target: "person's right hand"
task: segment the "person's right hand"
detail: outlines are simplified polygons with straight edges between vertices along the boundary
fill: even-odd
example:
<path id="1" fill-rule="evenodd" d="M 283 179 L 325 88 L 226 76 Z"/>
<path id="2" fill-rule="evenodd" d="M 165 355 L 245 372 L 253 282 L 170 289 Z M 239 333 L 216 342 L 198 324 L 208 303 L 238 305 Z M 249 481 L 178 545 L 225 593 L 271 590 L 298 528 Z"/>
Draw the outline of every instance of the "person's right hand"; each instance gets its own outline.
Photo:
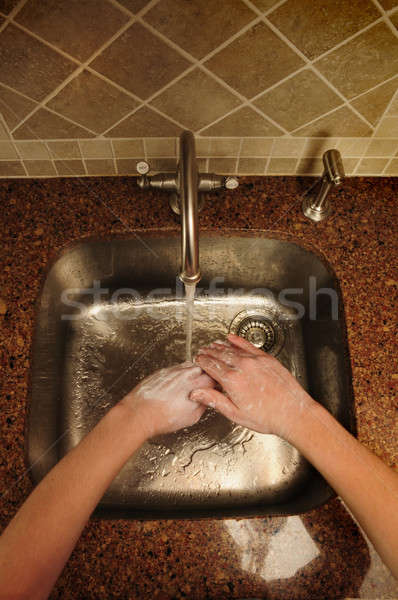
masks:
<path id="1" fill-rule="evenodd" d="M 289 439 L 289 433 L 299 420 L 302 412 L 309 409 L 315 402 L 305 391 L 287 369 L 274 357 L 263 352 L 241 337 L 230 334 L 225 342 L 216 342 L 200 350 L 196 358 L 196 363 L 221 386 L 226 395 L 213 389 L 197 389 L 191 392 L 190 398 L 216 409 L 234 422 L 261 433 L 271 433 Z"/>

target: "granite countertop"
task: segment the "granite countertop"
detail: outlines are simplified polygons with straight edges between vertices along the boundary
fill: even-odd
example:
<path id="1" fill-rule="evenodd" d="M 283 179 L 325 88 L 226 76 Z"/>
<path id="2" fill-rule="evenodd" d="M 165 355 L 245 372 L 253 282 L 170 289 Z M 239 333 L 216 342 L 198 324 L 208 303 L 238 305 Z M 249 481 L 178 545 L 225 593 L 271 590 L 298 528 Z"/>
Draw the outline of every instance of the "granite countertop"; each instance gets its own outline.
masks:
<path id="1" fill-rule="evenodd" d="M 336 498 L 317 510 L 293 517 L 191 521 L 110 521 L 94 518 L 88 523 L 50 598 L 202 599 L 245 598 L 398 598 L 398 585 L 376 555 L 341 502 Z M 211 194 L 200 216 L 201 228 L 221 231 L 225 228 L 259 229 L 282 233 L 322 253 L 332 265 L 342 287 L 353 376 L 358 439 L 394 468 L 398 468 L 398 423 L 396 341 L 398 222 L 398 178 L 352 178 L 333 192 L 334 212 L 330 219 L 317 225 L 302 216 L 300 196 L 311 183 L 311 179 L 288 177 L 242 178 L 239 189 Z M 24 447 L 31 343 L 37 294 L 45 277 L 48 261 L 71 242 L 88 237 L 125 234 L 134 229 L 177 229 L 179 225 L 164 195 L 140 191 L 133 178 L 110 178 L 29 180 L 0 180 L 2 247 L 0 306 L 3 387 L 0 401 L 1 439 L 1 522 L 4 527 L 33 487 L 25 472 Z"/>

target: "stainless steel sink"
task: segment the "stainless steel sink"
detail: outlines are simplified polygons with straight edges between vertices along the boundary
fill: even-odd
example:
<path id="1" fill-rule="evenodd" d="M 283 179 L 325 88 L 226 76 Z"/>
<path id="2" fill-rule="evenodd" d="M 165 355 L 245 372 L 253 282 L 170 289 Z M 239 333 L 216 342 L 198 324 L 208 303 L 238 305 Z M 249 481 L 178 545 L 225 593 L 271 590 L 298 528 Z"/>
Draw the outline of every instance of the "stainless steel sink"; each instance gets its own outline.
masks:
<path id="1" fill-rule="evenodd" d="M 82 242 L 63 253 L 49 270 L 40 298 L 34 345 L 30 411 L 28 420 L 27 455 L 34 481 L 38 482 L 60 458 L 96 424 L 103 414 L 141 379 L 156 369 L 185 360 L 185 306 L 182 287 L 176 278 L 179 266 L 179 236 L 150 234 L 138 239 Z M 353 431 L 353 407 L 343 308 L 337 281 L 328 265 L 318 256 L 293 243 L 269 237 L 223 234 L 202 235 L 200 248 L 202 277 L 195 302 L 193 338 L 193 351 L 232 330 L 248 337 L 277 356 L 317 400 L 326 406 L 349 430 Z M 128 462 L 107 491 L 98 508 L 103 515 L 154 518 L 286 514 L 299 513 L 320 505 L 332 496 L 333 492 L 322 478 L 292 446 L 276 436 L 254 433 L 231 423 L 209 408 L 196 426 L 149 441 Z M 297 319 L 299 306 L 305 315 Z"/>

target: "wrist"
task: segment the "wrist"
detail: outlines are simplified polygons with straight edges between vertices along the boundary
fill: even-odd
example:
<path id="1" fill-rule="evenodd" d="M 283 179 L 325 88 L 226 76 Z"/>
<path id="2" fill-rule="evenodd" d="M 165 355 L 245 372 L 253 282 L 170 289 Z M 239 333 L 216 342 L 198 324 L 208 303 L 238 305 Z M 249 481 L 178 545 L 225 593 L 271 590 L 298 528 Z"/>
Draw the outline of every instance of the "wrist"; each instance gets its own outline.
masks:
<path id="1" fill-rule="evenodd" d="M 299 397 L 294 399 L 294 402 L 288 404 L 285 421 L 280 426 L 277 434 L 294 446 L 298 448 L 302 445 L 303 441 L 308 438 L 310 430 L 313 426 L 314 414 L 317 411 L 318 407 L 323 408 L 308 394 L 303 390 Z"/>
<path id="2" fill-rule="evenodd" d="M 150 436 L 139 413 L 125 403 L 122 400 L 108 411 L 107 417 L 109 418 L 112 427 L 121 444 L 125 445 L 132 453 L 147 440 Z"/>

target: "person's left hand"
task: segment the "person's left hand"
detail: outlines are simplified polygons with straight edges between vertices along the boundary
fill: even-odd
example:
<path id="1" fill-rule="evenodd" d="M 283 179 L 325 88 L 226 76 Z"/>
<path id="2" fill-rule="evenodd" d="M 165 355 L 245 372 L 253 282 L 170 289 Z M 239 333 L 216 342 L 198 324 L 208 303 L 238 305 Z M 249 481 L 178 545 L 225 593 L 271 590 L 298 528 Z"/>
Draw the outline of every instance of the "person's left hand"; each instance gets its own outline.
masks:
<path id="1" fill-rule="evenodd" d="M 193 390 L 201 388 L 212 388 L 216 383 L 198 366 L 190 362 L 185 363 L 156 371 L 139 384 L 121 400 L 121 404 L 128 406 L 140 420 L 149 437 L 164 433 L 173 432 L 181 428 L 193 425 L 198 421 L 206 409 L 204 405 L 188 398 Z"/>

